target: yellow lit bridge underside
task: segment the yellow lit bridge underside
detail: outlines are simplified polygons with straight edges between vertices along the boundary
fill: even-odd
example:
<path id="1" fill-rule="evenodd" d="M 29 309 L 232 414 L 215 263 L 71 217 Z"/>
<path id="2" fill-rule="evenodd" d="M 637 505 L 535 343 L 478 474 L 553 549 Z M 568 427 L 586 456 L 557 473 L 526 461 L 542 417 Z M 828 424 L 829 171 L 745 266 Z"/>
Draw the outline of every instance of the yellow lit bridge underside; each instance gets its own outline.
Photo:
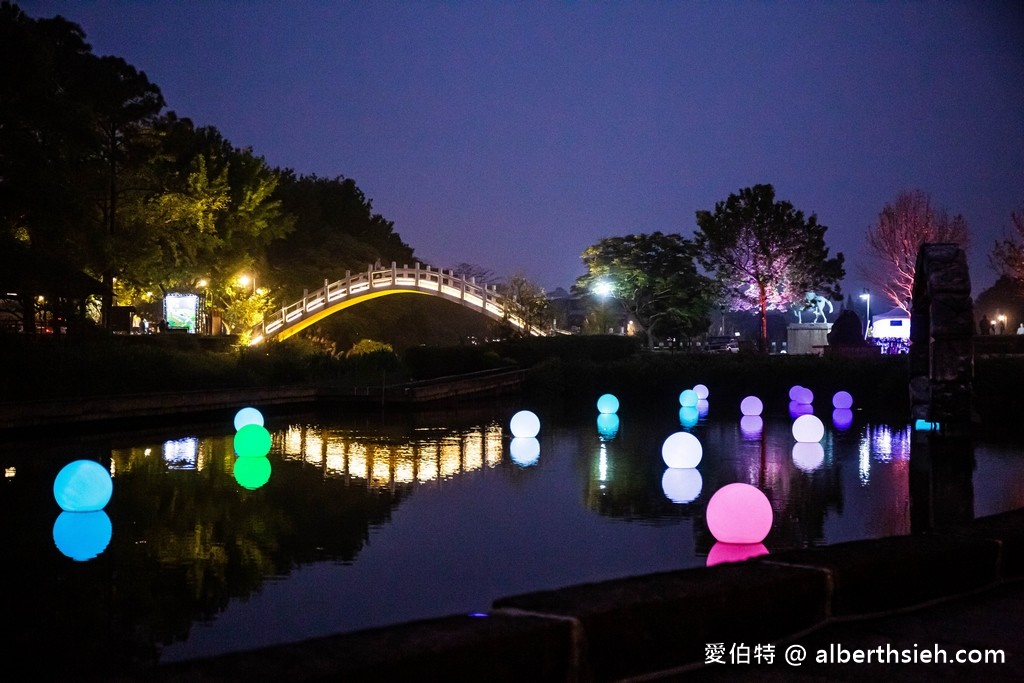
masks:
<path id="1" fill-rule="evenodd" d="M 406 293 L 432 296 L 433 292 L 414 289 L 399 288 L 371 292 L 347 299 L 319 311 L 284 329 L 277 334 L 277 340 L 282 341 L 327 317 L 346 308 L 383 296 Z"/>

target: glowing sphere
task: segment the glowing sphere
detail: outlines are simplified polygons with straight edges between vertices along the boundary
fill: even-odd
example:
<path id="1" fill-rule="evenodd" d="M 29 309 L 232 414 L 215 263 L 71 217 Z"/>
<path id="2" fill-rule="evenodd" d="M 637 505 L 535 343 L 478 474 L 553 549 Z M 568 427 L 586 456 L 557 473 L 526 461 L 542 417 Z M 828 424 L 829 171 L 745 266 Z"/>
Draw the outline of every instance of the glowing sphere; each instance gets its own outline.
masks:
<path id="1" fill-rule="evenodd" d="M 679 402 L 682 407 L 696 407 L 699 398 L 697 393 L 692 389 L 686 389 L 679 394 Z"/>
<path id="2" fill-rule="evenodd" d="M 69 512 L 89 512 L 102 510 L 111 498 L 113 487 L 112 479 L 108 471 L 98 462 L 91 460 L 76 460 L 64 466 L 54 479 L 53 488 L 54 497 L 62 510 Z"/>
<path id="3" fill-rule="evenodd" d="M 538 439 L 531 437 L 514 437 L 510 443 L 510 456 L 513 462 L 521 467 L 526 467 L 534 465 L 539 461 L 540 445 Z"/>
<path id="4" fill-rule="evenodd" d="M 620 425 L 620 419 L 618 415 L 613 413 L 603 413 L 597 416 L 597 429 L 599 434 L 603 439 L 610 440 L 616 436 Z"/>
<path id="5" fill-rule="evenodd" d="M 514 414 L 510 421 L 510 431 L 514 437 L 531 438 L 536 437 L 540 430 L 540 420 L 536 414 L 528 410 L 523 410 Z"/>
<path id="6" fill-rule="evenodd" d="M 664 462 L 671 468 L 694 468 L 699 464 L 702 458 L 702 446 L 697 437 L 688 432 L 677 432 L 672 434 L 663 442 L 662 455 Z"/>
<path id="7" fill-rule="evenodd" d="M 681 426 L 688 428 L 696 425 L 699 421 L 700 414 L 696 407 L 685 406 L 680 408 L 679 413 L 679 418 Z"/>
<path id="8" fill-rule="evenodd" d="M 790 417 L 794 419 L 802 415 L 813 414 L 813 406 L 795 401 L 790 401 L 788 407 Z"/>
<path id="9" fill-rule="evenodd" d="M 755 487 L 744 483 L 731 483 L 716 491 L 707 504 L 706 513 L 708 528 L 716 540 L 725 543 L 748 544 L 761 543 L 770 531 L 773 520 L 773 512 L 770 502 L 765 494 Z"/>
<path id="10" fill-rule="evenodd" d="M 87 561 L 101 554 L 109 544 L 112 536 L 112 525 L 109 517 L 105 511 L 98 510 L 89 512 L 63 512 L 57 517 L 52 532 L 55 545 L 62 554 L 76 561 Z"/>
<path id="11" fill-rule="evenodd" d="M 853 402 L 853 397 L 849 392 L 843 391 L 838 391 L 833 395 L 832 402 L 834 408 L 839 409 L 851 409 Z"/>
<path id="12" fill-rule="evenodd" d="M 261 412 L 257 409 L 253 407 L 246 407 L 239 410 L 235 415 L 233 423 L 236 431 L 249 424 L 256 424 L 260 426 L 264 426 L 264 418 Z"/>
<path id="13" fill-rule="evenodd" d="M 799 393 L 802 388 L 800 385 L 795 385 L 790 388 L 788 395 L 790 400 L 794 401 L 798 400 Z"/>
<path id="14" fill-rule="evenodd" d="M 269 458 L 262 456 L 254 457 L 239 457 L 234 461 L 233 475 L 238 484 L 244 488 L 251 490 L 258 489 L 267 483 L 271 475 L 271 464 Z"/>
<path id="15" fill-rule="evenodd" d="M 707 417 L 709 410 L 709 402 L 704 399 L 699 399 L 697 405 L 698 413 L 700 417 Z"/>
<path id="16" fill-rule="evenodd" d="M 603 394 L 597 401 L 597 408 L 600 413 L 605 414 L 612 414 L 617 413 L 619 406 L 619 402 L 616 396 L 609 394 Z"/>
<path id="17" fill-rule="evenodd" d="M 265 427 L 257 424 L 247 424 L 237 431 L 233 440 L 233 446 L 236 454 L 240 457 L 260 457 L 265 456 L 271 451 L 271 435 Z"/>
<path id="18" fill-rule="evenodd" d="M 757 396 L 747 396 L 740 402 L 740 410 L 743 415 L 756 416 L 762 415 L 763 407 L 763 403 Z"/>
<path id="19" fill-rule="evenodd" d="M 763 420 L 760 415 L 744 415 L 740 421 L 740 429 L 742 434 L 748 438 L 756 438 L 760 436 L 763 430 Z"/>
<path id="20" fill-rule="evenodd" d="M 792 433 L 796 441 L 801 442 L 818 442 L 824 437 L 824 426 L 821 420 L 815 415 L 810 414 L 797 417 L 792 426 Z"/>
<path id="21" fill-rule="evenodd" d="M 767 548 L 761 543 L 740 544 L 716 542 L 709 551 L 706 563 L 708 567 L 723 563 L 738 562 L 768 554 Z"/>
<path id="22" fill-rule="evenodd" d="M 699 400 L 704 400 L 708 399 L 709 395 L 709 390 L 707 386 L 703 384 L 696 384 L 693 388 L 697 395 Z"/>
<path id="23" fill-rule="evenodd" d="M 801 470 L 805 472 L 812 472 L 820 468 L 824 462 L 824 449 L 820 443 L 804 442 L 799 442 L 794 444 L 792 451 L 792 457 L 794 465 Z"/>
<path id="24" fill-rule="evenodd" d="M 853 422 L 853 411 L 849 409 L 838 409 L 838 408 L 833 411 L 832 416 L 833 424 L 837 429 L 844 430 L 849 428 Z"/>
<path id="25" fill-rule="evenodd" d="M 799 403 L 809 405 L 813 403 L 813 393 L 809 388 L 803 387 L 796 387 L 796 396 L 793 400 Z"/>
<path id="26" fill-rule="evenodd" d="M 691 468 L 673 468 L 669 467 L 665 471 L 662 478 L 662 489 L 666 497 L 674 503 L 683 504 L 689 503 L 699 497 L 702 489 L 702 477 L 699 470 Z"/>

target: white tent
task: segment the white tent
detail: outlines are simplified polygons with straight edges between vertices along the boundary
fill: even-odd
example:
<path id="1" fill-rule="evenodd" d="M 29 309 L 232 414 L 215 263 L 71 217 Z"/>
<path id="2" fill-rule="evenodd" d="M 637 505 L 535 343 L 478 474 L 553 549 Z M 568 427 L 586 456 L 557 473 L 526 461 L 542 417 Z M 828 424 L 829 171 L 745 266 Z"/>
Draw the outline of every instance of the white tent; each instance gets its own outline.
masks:
<path id="1" fill-rule="evenodd" d="M 909 339 L 910 335 L 910 314 L 898 307 L 884 313 L 872 316 L 872 331 L 871 336 L 875 338 L 898 338 Z"/>

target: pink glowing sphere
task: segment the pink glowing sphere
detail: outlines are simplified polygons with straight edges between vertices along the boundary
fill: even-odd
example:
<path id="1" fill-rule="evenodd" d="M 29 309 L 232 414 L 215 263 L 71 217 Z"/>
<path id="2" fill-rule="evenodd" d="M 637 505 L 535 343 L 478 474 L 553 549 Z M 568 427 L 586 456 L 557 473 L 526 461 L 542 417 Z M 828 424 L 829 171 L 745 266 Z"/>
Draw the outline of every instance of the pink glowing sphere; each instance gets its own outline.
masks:
<path id="1" fill-rule="evenodd" d="M 824 437 L 824 426 L 821 420 L 816 416 L 812 414 L 806 414 L 798 416 L 794 421 L 792 427 L 792 433 L 796 442 L 818 442 Z"/>
<path id="2" fill-rule="evenodd" d="M 707 504 L 706 515 L 708 527 L 715 539 L 723 543 L 744 544 L 755 544 L 763 541 L 771 529 L 773 518 L 773 512 L 771 504 L 766 495 L 754 486 L 743 483 L 731 483 L 717 490 Z"/>
<path id="3" fill-rule="evenodd" d="M 832 398 L 833 407 L 836 409 L 849 409 L 852 407 L 853 401 L 852 395 L 848 392 L 844 391 L 837 391 Z"/>
<path id="4" fill-rule="evenodd" d="M 769 554 L 767 549 L 762 543 L 742 544 L 738 544 L 718 542 L 713 545 L 708 554 L 706 564 L 708 567 L 723 563 L 738 562 L 760 556 Z"/>
<path id="5" fill-rule="evenodd" d="M 742 414 L 748 416 L 760 416 L 763 410 L 763 403 L 757 396 L 747 396 L 741 401 L 740 408 Z"/>

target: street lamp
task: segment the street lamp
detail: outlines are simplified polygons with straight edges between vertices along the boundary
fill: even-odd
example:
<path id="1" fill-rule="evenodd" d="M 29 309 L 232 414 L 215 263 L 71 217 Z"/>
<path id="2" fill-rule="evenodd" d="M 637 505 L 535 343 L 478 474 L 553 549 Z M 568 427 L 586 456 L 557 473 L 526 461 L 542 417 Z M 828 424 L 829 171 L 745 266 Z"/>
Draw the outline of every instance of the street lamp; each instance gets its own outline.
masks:
<path id="1" fill-rule="evenodd" d="M 255 276 L 251 276 L 247 274 L 242 274 L 238 279 L 239 283 L 244 287 L 248 287 L 251 281 L 252 287 L 252 293 L 255 294 L 256 292 L 256 281 Z"/>
<path id="2" fill-rule="evenodd" d="M 860 296 L 861 299 L 866 301 L 866 320 L 864 338 L 867 339 L 871 327 L 870 308 L 870 289 L 865 288 Z"/>

